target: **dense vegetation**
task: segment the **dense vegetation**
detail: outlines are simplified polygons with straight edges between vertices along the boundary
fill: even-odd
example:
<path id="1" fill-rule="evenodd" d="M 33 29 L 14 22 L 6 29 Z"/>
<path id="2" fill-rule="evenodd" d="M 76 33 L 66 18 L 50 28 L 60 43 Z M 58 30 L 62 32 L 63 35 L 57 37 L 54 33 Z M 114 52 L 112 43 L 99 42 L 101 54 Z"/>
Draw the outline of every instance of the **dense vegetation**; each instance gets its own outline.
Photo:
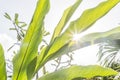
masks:
<path id="1" fill-rule="evenodd" d="M 99 43 L 104 42 L 104 40 L 108 39 L 109 40 L 115 40 L 119 39 L 120 29 L 120 27 L 117 27 L 111 30 L 105 32 L 101 32 L 91 33 L 86 35 L 82 37 L 78 40 L 77 41 L 73 39 L 74 34 L 79 34 L 85 31 L 91 27 L 98 20 L 106 14 L 115 6 L 120 2 L 120 0 L 108 0 L 101 3 L 97 6 L 94 8 L 89 9 L 84 11 L 81 16 L 77 19 L 73 21 L 68 25 L 67 29 L 63 32 L 63 30 L 66 25 L 73 14 L 82 1 L 83 0 L 77 0 L 76 3 L 71 6 L 65 10 L 57 26 L 55 27 L 54 32 L 49 44 L 41 48 L 39 55 L 38 52 L 38 46 L 40 45 L 45 34 L 44 29 L 44 19 L 49 11 L 50 7 L 50 1 L 48 0 L 38 0 L 38 2 L 35 11 L 25 35 L 21 35 L 25 33 L 21 30 L 21 34 L 18 34 L 18 40 L 22 40 L 19 52 L 15 55 L 12 62 L 13 64 L 13 71 L 12 80 L 31 80 L 35 75 L 47 62 L 60 56 L 81 48 Z M 74 65 L 64 69 L 58 70 L 52 73 L 46 74 L 39 78 L 38 80 L 79 80 L 90 79 L 96 77 L 97 77 L 104 80 L 106 76 L 116 75 L 119 73 L 118 72 L 110 68 L 106 68 L 101 66 L 96 65 L 82 66 L 76 65 Z M 6 64 L 5 61 L 4 56 L 4 52 L 2 47 L 0 44 L 0 65 L 1 63 L 0 70 L 0 80 L 7 80 Z M 15 19 L 12 23 L 17 26 L 21 29 L 27 24 L 23 23 L 22 24 L 24 25 L 19 26 L 20 22 L 18 20 L 18 16 L 16 13 Z M 5 16 L 7 19 L 12 20 L 10 16 L 6 13 Z"/>

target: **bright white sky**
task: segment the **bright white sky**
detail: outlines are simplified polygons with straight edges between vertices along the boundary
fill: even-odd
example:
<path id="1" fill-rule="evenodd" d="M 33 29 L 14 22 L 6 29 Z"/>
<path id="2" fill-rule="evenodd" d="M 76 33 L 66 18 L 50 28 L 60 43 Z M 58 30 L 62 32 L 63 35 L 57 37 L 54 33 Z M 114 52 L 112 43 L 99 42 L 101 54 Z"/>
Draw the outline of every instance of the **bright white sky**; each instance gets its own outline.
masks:
<path id="1" fill-rule="evenodd" d="M 29 24 L 30 21 L 32 17 L 35 7 L 37 0 L 0 0 L 0 43 L 2 43 L 5 50 L 6 51 L 10 46 L 11 45 L 15 42 L 16 37 L 16 33 L 13 31 L 9 31 L 10 26 L 11 27 L 14 27 L 11 22 L 10 22 L 3 16 L 5 12 L 6 12 L 12 16 L 13 17 L 14 17 L 14 13 L 19 13 L 20 17 L 18 18 L 22 21 L 24 21 Z M 69 6 L 75 2 L 77 0 L 50 0 L 51 2 L 51 7 L 50 11 L 46 17 L 45 20 L 45 24 L 46 30 L 52 33 L 54 28 L 57 24 L 61 17 L 64 10 Z M 113 28 L 118 26 L 120 22 L 120 4 L 117 5 L 117 6 L 112 9 L 109 13 L 94 24 L 93 27 L 88 30 L 86 30 L 88 31 L 82 34 L 84 34 L 92 32 L 102 31 L 106 31 Z M 96 54 L 98 51 L 98 47 L 96 44 L 95 46 L 89 47 L 79 50 L 75 51 L 76 54 L 74 56 L 74 61 L 73 63 L 82 65 L 95 64 L 96 64 L 97 59 Z M 84 10 L 95 6 L 101 2 L 106 0 L 83 0 L 83 1 L 73 16 L 70 21 L 74 20 L 81 15 L 81 14 Z M 7 57 L 12 51 L 7 53 L 6 53 Z M 50 36 L 49 37 L 50 39 Z"/>

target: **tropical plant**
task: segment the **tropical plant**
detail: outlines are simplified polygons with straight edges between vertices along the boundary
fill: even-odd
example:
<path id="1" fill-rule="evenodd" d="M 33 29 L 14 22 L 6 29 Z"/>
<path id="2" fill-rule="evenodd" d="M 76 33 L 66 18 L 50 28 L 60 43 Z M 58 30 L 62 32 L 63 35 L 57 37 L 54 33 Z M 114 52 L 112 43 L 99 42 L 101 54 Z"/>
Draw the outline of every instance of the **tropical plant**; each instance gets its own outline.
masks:
<path id="1" fill-rule="evenodd" d="M 91 27 L 96 21 L 102 17 L 107 13 L 116 5 L 120 2 L 120 0 L 108 0 L 99 4 L 99 5 L 94 8 L 86 10 L 83 13 L 79 18 L 74 21 L 71 22 L 66 30 L 62 33 L 62 32 L 64 28 L 75 11 L 81 2 L 81 0 L 77 0 L 76 3 L 71 6 L 64 11 L 63 15 L 55 29 L 52 37 L 49 44 L 45 46 L 41 49 L 40 54 L 38 54 L 38 47 L 42 40 L 43 36 L 44 19 L 46 14 L 48 13 L 50 6 L 49 0 L 38 0 L 37 6 L 30 24 L 29 25 L 29 26 L 23 40 L 22 41 L 19 52 L 14 56 L 13 61 L 13 71 L 12 80 L 31 80 L 39 70 L 40 69 L 44 66 L 44 64 L 51 60 L 56 58 L 62 55 L 81 48 L 91 45 L 91 43 L 94 44 L 99 43 L 104 41 L 104 39 L 108 39 L 112 40 L 117 39 L 119 38 L 120 28 L 120 27 L 118 27 L 109 31 L 105 32 L 97 33 L 93 33 L 86 35 L 82 37 L 78 40 L 74 40 L 73 37 L 75 34 L 79 34 Z M 105 68 L 100 66 L 94 65 L 86 66 L 82 66 L 74 65 L 68 68 L 59 70 L 55 72 L 51 73 L 48 74 L 38 79 L 41 80 L 74 80 L 82 78 L 90 78 L 98 76 L 106 76 L 115 75 L 119 72 L 117 72 L 109 68 Z M 2 78 L 4 75 L 5 77 L 5 78 L 1 80 L 6 80 L 6 78 L 5 65 L 1 66 L 0 67 L 0 73 L 4 73 L 5 74 L 0 74 L 0 78 Z M 0 50 L 0 57 L 2 57 L 0 61 L 1 63 L 0 64 L 3 64 L 4 62 L 3 50 Z"/>
<path id="2" fill-rule="evenodd" d="M 120 63 L 120 59 L 118 58 L 120 58 L 119 54 L 120 54 L 119 52 L 120 48 L 120 40 L 118 39 L 114 39 L 116 40 L 107 40 L 103 43 L 100 43 L 99 52 L 98 51 L 99 60 L 97 60 L 101 62 L 101 65 L 109 67 L 115 68 L 115 65 L 117 67 Z"/>
<path id="3" fill-rule="evenodd" d="M 120 56 L 120 52 L 119 54 L 120 46 L 120 40 L 118 39 L 114 39 L 116 40 L 107 40 L 103 43 L 100 43 L 99 48 L 98 56 L 98 60 L 101 64 L 103 66 L 109 67 L 119 72 L 120 72 L 120 58 L 119 60 Z M 107 79 L 111 78 L 111 79 L 115 78 L 113 76 L 109 76 L 108 78 L 107 76 Z M 120 76 L 116 77 L 119 78 L 120 78 Z"/>

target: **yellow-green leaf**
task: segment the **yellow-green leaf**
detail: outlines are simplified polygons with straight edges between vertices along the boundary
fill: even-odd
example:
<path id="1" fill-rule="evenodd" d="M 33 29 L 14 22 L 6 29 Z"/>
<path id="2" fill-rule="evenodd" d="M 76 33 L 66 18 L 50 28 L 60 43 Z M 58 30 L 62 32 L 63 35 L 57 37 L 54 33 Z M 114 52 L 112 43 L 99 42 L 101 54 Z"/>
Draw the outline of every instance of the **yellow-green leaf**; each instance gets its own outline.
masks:
<path id="1" fill-rule="evenodd" d="M 51 48 L 48 53 L 49 53 L 48 55 L 52 54 L 53 53 L 63 46 L 68 42 L 71 40 L 72 40 L 74 34 L 76 34 L 80 33 L 84 31 L 90 27 L 93 25 L 91 24 L 93 24 L 99 19 L 111 10 L 114 6 L 120 2 L 120 0 L 107 0 L 107 1 L 100 3 L 97 7 L 90 9 L 87 10 L 83 12 L 83 13 L 80 18 L 79 18 L 76 20 L 72 22 L 71 23 L 65 32 L 55 41 L 51 47 Z"/>
<path id="2" fill-rule="evenodd" d="M 0 43 L 0 80 L 7 80 L 6 67 L 5 59 L 4 54 L 3 48 L 2 47 Z"/>
<path id="3" fill-rule="evenodd" d="M 115 27 L 117 28 L 114 28 L 111 30 L 104 32 L 97 32 L 88 34 L 78 39 L 80 40 L 76 41 L 71 41 L 69 47 L 71 51 L 82 48 L 88 46 L 92 45 L 106 41 L 106 39 L 111 40 L 113 40 L 120 39 L 119 34 L 120 36 L 120 27 Z"/>
<path id="4" fill-rule="evenodd" d="M 67 34 L 72 33 L 70 32 L 75 33 L 80 33 L 84 31 L 90 27 L 92 26 L 90 25 L 93 25 L 96 21 L 102 17 L 111 10 L 114 6 L 120 2 L 120 0 L 108 0 L 106 1 L 101 3 L 97 6 L 96 7 L 91 9 L 85 10 L 81 16 L 79 16 L 81 17 L 71 23 L 67 30 L 64 32 Z"/>
<path id="5" fill-rule="evenodd" d="M 41 80 L 72 80 L 76 78 L 85 78 L 89 79 L 98 76 L 96 77 L 100 76 L 99 77 L 107 76 L 116 75 L 119 73 L 109 68 L 105 68 L 97 65 L 90 65 L 88 66 L 72 66 L 66 69 L 59 70 L 55 72 L 48 74 L 38 79 Z"/>
<path id="6" fill-rule="evenodd" d="M 49 57 L 49 59 L 52 58 L 53 55 L 54 57 L 59 50 L 60 49 L 70 42 L 71 40 L 72 42 L 73 35 L 79 33 L 83 32 L 84 31 L 90 27 L 91 27 L 92 23 L 93 24 L 103 16 L 107 13 L 116 5 L 120 2 L 120 0 L 107 0 L 107 1 L 100 3 L 97 7 L 90 9 L 87 10 L 83 12 L 83 14 L 76 20 L 72 22 L 71 23 L 63 34 L 58 36 L 54 41 L 50 43 L 50 44 L 47 48 L 44 54 L 45 54 L 45 56 L 43 62 L 43 64 L 45 60 L 46 61 Z"/>
<path id="7" fill-rule="evenodd" d="M 58 50 L 58 51 L 54 53 L 54 55 L 51 55 L 50 58 L 51 59 L 52 59 L 64 54 L 68 53 L 72 51 L 86 47 L 92 45 L 100 43 L 106 41 L 108 39 L 109 40 L 113 40 L 120 39 L 119 35 L 120 33 L 120 27 L 115 27 L 117 28 L 114 28 L 108 31 L 104 32 L 100 32 L 90 33 L 86 35 L 85 35 L 77 40 L 78 41 L 72 40 L 67 44 L 69 45 L 64 46 Z M 52 56 L 52 58 L 51 57 Z"/>
<path id="8" fill-rule="evenodd" d="M 42 39 L 42 27 L 44 24 L 44 18 L 48 11 L 50 6 L 49 1 L 50 0 L 38 0 L 37 6 L 33 17 L 28 29 L 23 41 L 21 45 L 20 50 L 16 56 L 14 57 L 13 62 L 13 75 L 12 79 L 15 80 L 28 80 L 27 77 L 27 70 L 28 66 L 35 57 L 37 56 L 38 52 L 38 47 Z M 29 73 L 28 74 L 29 76 Z M 30 74 L 31 76 L 31 73 Z"/>
<path id="9" fill-rule="evenodd" d="M 71 17 L 74 13 L 77 8 L 80 4 L 82 0 L 77 0 L 76 3 L 71 6 L 65 10 L 61 19 L 57 25 L 55 29 L 53 34 L 52 38 L 51 42 L 52 41 L 58 36 L 62 33 L 61 32 Z"/>

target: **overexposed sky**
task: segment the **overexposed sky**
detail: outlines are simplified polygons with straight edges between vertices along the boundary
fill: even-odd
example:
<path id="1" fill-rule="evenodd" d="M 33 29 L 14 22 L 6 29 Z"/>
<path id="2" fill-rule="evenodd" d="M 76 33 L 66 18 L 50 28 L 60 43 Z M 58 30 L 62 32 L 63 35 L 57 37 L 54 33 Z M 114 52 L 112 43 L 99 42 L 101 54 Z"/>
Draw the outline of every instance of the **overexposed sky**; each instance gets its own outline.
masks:
<path id="1" fill-rule="evenodd" d="M 32 17 L 34 10 L 36 6 L 37 0 L 0 0 L 0 36 L 7 36 L 7 38 L 3 37 L 0 37 L 0 41 L 3 45 L 6 51 L 8 47 L 9 46 L 5 46 L 9 43 L 11 43 L 12 44 L 16 38 L 16 33 L 14 31 L 10 31 L 9 29 L 10 27 L 14 27 L 10 21 L 9 21 L 3 16 L 5 12 L 6 12 L 12 16 L 13 18 L 14 16 L 14 14 L 17 13 L 19 14 L 19 20 L 24 21 L 25 21 L 28 25 Z M 45 19 L 45 26 L 46 30 L 50 32 L 52 35 L 53 30 L 59 21 L 61 16 L 62 16 L 64 10 L 69 6 L 73 4 L 76 0 L 50 0 L 51 4 L 51 6 L 50 10 Z M 99 20 L 89 29 L 84 33 L 83 34 L 89 33 L 92 32 L 97 32 L 106 31 L 115 27 L 119 26 L 120 20 L 120 4 L 119 4 L 111 10 L 108 14 Z M 75 63 L 83 65 L 91 64 L 95 64 L 97 60 L 96 55 L 96 54 L 98 50 L 98 46 L 96 44 L 95 46 L 89 47 L 79 50 L 75 51 L 76 54 L 74 56 L 75 61 L 73 62 Z M 70 21 L 74 20 L 80 16 L 84 10 L 90 8 L 94 7 L 100 3 L 101 2 L 107 0 L 83 0 L 81 4 L 78 8 L 75 13 L 72 17 Z M 50 36 L 49 35 L 47 40 L 49 40 Z M 9 40 L 13 40 L 13 42 L 11 41 Z M 4 41 L 7 40 L 7 42 Z"/>

